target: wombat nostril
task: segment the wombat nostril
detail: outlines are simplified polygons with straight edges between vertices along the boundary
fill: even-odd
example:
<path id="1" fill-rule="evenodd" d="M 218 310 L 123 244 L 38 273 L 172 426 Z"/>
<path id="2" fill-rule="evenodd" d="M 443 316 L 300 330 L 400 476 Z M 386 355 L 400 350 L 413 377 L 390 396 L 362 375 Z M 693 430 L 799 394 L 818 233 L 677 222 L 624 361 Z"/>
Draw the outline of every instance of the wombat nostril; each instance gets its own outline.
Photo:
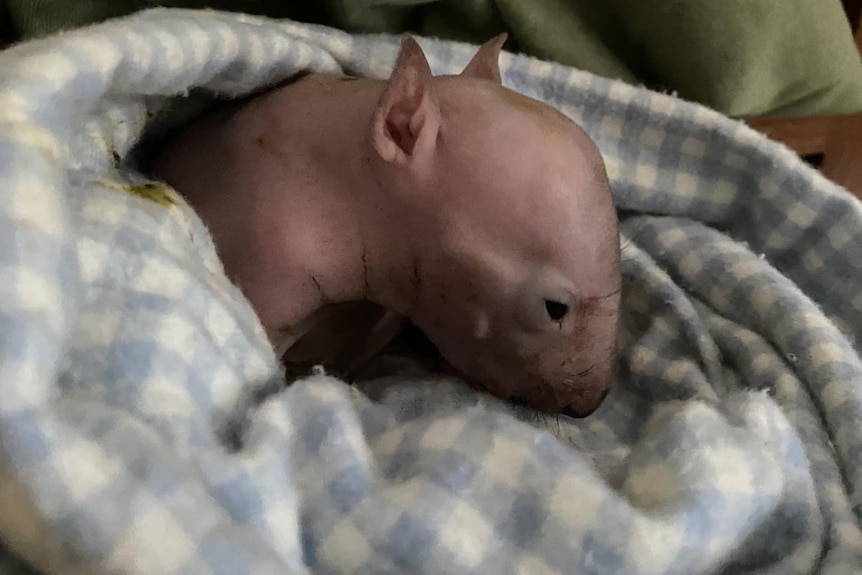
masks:
<path id="1" fill-rule="evenodd" d="M 555 321 L 559 321 L 565 317 L 570 307 L 566 304 L 561 302 L 545 299 L 545 307 L 549 317 Z"/>

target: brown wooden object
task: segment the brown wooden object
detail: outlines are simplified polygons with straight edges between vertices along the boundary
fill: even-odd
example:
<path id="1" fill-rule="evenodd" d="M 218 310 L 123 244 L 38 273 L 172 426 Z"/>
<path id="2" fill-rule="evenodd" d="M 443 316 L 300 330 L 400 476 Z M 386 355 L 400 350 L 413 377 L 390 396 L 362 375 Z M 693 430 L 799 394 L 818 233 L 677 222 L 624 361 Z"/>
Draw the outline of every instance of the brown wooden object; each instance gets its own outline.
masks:
<path id="1" fill-rule="evenodd" d="M 744 118 L 747 124 L 771 138 L 786 145 L 800 155 L 819 167 L 824 175 L 862 199 L 862 112 L 848 115 L 831 115 L 788 118 L 756 117 Z M 862 0 L 841 0 L 851 25 L 857 46 L 862 56 Z"/>

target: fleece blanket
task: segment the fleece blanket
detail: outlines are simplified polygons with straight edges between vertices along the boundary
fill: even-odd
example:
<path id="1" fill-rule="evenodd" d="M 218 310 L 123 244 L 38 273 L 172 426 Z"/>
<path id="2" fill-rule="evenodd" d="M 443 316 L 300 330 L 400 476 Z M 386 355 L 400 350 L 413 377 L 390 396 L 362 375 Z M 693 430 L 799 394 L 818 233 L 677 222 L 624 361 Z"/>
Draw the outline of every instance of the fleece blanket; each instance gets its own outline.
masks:
<path id="1" fill-rule="evenodd" d="M 395 373 L 354 388 L 320 371 L 285 389 L 277 361 L 249 305 L 225 277 L 205 227 L 178 195 L 135 169 L 133 149 L 147 129 L 177 113 L 176 100 L 191 92 L 235 97 L 304 69 L 387 77 L 399 40 L 388 36 L 355 37 L 331 29 L 221 13 L 158 9 L 0 52 L 0 476 L 0 531 L 6 572 L 183 574 L 318 573 L 848 574 L 862 572 L 862 360 L 862 210 L 854 199 L 796 159 L 788 150 L 705 108 L 558 65 L 505 53 L 501 58 L 505 85 L 558 107 L 585 127 L 604 152 L 622 222 L 624 288 L 619 381 L 601 409 L 585 420 L 544 416 L 508 406 L 453 379 L 415 372 Z M 475 50 L 467 44 L 422 40 L 435 73 L 458 72 Z"/>

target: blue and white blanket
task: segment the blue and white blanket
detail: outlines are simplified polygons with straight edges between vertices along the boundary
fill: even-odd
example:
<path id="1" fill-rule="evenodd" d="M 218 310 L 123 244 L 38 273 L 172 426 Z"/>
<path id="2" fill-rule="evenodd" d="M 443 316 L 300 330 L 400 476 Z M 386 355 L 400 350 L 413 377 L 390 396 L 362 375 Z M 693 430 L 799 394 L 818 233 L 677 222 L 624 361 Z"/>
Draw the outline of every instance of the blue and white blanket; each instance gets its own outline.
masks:
<path id="1" fill-rule="evenodd" d="M 789 151 L 702 107 L 553 64 L 507 54 L 501 57 L 505 85 L 558 107 L 585 127 L 604 152 L 622 219 L 624 284 L 620 381 L 601 409 L 585 421 L 534 415 L 471 390 L 454 380 L 415 375 L 392 376 L 355 389 L 322 373 L 283 389 L 279 366 L 250 307 L 224 276 L 205 228 L 174 191 L 148 181 L 126 161 L 145 128 L 192 88 L 234 97 L 304 69 L 387 77 L 398 49 L 397 37 L 354 37 L 329 29 L 214 12 L 158 10 L 14 47 L 0 54 L 0 517 L 5 572 L 181 574 L 351 573 L 824 574 L 862 573 L 862 337 L 862 210 L 855 200 L 796 159 Z M 435 73 L 458 72 L 476 49 L 462 44 L 422 40 Z"/>

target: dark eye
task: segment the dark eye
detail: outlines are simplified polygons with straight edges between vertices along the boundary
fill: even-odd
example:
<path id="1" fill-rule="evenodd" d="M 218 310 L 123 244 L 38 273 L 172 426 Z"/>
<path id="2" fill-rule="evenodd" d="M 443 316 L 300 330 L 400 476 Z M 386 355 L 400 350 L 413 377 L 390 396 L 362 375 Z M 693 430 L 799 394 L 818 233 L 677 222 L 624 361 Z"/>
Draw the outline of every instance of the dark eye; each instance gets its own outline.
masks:
<path id="1" fill-rule="evenodd" d="M 565 317 L 569 310 L 569 306 L 564 303 L 552 300 L 545 299 L 545 306 L 548 316 L 555 321 L 559 321 Z"/>

